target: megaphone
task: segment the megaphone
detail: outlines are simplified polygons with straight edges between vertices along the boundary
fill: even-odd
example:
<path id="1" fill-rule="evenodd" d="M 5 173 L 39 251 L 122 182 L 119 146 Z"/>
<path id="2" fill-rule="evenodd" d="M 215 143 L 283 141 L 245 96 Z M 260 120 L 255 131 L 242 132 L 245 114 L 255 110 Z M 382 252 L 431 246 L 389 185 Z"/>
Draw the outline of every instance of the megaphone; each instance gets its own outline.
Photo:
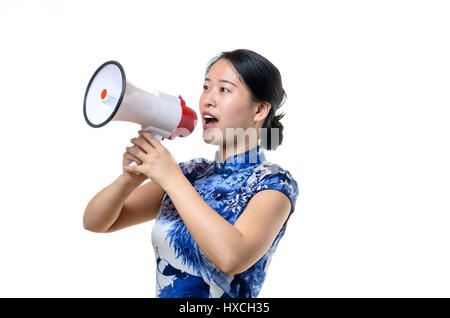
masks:
<path id="1" fill-rule="evenodd" d="M 166 138 L 171 140 L 179 136 L 186 137 L 192 133 L 197 123 L 197 116 L 194 110 L 188 107 L 180 94 L 178 97 L 166 94 L 156 90 L 149 92 L 143 90 L 127 82 L 124 70 L 120 63 L 116 61 L 109 61 L 102 64 L 91 77 L 85 93 L 83 107 L 84 118 L 89 125 L 94 128 L 102 127 L 111 121 L 126 121 L 140 124 L 142 129 L 148 131 L 160 141 Z M 130 165 L 137 165 L 134 161 Z"/>

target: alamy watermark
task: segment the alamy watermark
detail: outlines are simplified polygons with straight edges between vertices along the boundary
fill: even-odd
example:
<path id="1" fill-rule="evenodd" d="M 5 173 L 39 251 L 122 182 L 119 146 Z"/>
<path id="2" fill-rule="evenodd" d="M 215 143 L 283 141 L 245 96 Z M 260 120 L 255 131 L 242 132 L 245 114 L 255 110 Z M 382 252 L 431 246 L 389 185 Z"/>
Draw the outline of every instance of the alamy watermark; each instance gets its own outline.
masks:
<path id="1" fill-rule="evenodd" d="M 262 145 L 267 145 L 270 137 L 271 150 L 275 148 L 280 144 L 280 132 L 279 128 L 259 128 L 259 137 L 258 134 L 258 128 L 250 127 L 244 130 L 243 128 L 225 128 L 225 136 L 220 129 L 216 127 L 212 127 L 203 132 L 203 138 L 212 144 L 223 145 L 226 143 L 225 157 L 232 155 L 236 145 L 241 145 L 246 143 L 246 139 L 248 139 L 248 145 L 255 145 L 259 144 L 258 139 L 260 139 Z M 172 134 L 172 139 L 178 136 L 187 136 L 190 132 L 183 128 L 177 128 Z M 255 152 L 251 152 L 249 158 L 249 163 L 257 163 L 257 155 Z M 239 157 L 238 162 L 244 162 L 245 158 Z"/>

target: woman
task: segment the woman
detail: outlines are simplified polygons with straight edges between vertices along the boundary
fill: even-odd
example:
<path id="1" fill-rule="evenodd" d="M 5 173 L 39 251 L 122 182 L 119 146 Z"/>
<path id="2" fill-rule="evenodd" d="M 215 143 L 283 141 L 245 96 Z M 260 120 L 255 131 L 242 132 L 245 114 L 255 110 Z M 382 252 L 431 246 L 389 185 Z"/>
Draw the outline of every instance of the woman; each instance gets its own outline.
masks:
<path id="1" fill-rule="evenodd" d="M 288 219 L 294 210 L 298 192 L 297 183 L 289 172 L 274 164 L 267 161 L 263 149 L 271 150 L 281 143 L 283 127 L 279 121 L 285 114 L 275 115 L 286 97 L 278 69 L 269 61 L 251 50 L 241 49 L 222 53 L 211 60 L 208 66 L 199 105 L 204 130 L 203 137 L 204 141 L 218 146 L 214 160 L 199 158 L 177 164 L 167 149 L 148 132 L 139 131 L 139 137 L 131 139 L 133 147 L 127 147 L 123 157 L 123 174 L 90 201 L 84 214 L 84 227 L 89 231 L 107 233 L 151 220 L 156 219 L 152 232 L 152 241 L 157 262 L 156 281 L 156 297 L 257 297 L 264 281 L 269 263 L 280 239 L 284 235 Z M 129 166 L 131 161 L 136 161 L 138 166 Z M 152 180 L 139 186 L 147 178 Z"/>

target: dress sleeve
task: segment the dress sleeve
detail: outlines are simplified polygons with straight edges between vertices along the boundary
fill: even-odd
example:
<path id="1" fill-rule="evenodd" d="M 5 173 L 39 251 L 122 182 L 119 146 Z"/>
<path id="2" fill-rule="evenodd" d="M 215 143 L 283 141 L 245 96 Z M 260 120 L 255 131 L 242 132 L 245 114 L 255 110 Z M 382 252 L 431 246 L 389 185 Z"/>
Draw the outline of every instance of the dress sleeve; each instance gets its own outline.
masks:
<path id="1" fill-rule="evenodd" d="M 286 170 L 279 168 L 278 170 L 269 174 L 265 175 L 257 185 L 254 194 L 260 191 L 270 189 L 279 191 L 288 197 L 291 203 L 291 210 L 289 216 L 294 212 L 295 208 L 296 201 L 299 193 L 298 186 L 296 181 L 288 170 Z"/>
<path id="2" fill-rule="evenodd" d="M 185 175 L 186 177 L 187 172 L 185 171 L 187 171 L 186 167 L 189 163 L 189 161 L 184 161 L 177 164 L 179 165 L 181 172 L 182 170 L 183 175 Z"/>

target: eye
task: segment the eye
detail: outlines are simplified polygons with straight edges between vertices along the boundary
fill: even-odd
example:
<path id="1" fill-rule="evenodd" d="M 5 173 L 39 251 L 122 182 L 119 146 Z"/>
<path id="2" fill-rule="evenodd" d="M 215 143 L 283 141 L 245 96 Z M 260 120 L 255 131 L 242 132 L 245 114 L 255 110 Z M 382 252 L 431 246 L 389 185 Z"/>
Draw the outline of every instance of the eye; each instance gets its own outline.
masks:
<path id="1" fill-rule="evenodd" d="M 203 85 L 203 89 L 205 90 L 209 87 L 207 85 Z M 230 92 L 227 88 L 223 87 L 220 88 L 223 89 L 227 91 L 228 92 Z"/>

